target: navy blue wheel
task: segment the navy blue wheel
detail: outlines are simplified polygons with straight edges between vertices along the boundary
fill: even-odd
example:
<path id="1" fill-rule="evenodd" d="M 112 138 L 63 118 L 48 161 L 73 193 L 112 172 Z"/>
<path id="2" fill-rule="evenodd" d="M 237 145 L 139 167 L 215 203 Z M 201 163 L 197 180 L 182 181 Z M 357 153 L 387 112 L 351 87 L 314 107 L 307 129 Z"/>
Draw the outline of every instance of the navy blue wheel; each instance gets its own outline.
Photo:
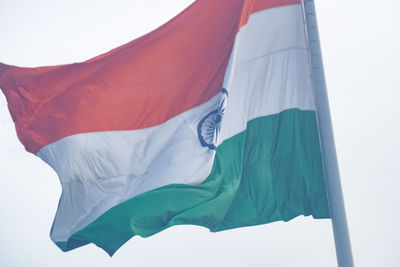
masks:
<path id="1" fill-rule="evenodd" d="M 228 95 L 227 91 L 224 87 L 221 91 L 220 101 L 217 109 L 210 112 L 199 122 L 197 130 L 198 130 L 198 137 L 202 146 L 207 147 L 210 149 L 215 150 L 216 148 L 218 137 L 220 130 L 223 118 L 225 113 L 226 99 Z"/>

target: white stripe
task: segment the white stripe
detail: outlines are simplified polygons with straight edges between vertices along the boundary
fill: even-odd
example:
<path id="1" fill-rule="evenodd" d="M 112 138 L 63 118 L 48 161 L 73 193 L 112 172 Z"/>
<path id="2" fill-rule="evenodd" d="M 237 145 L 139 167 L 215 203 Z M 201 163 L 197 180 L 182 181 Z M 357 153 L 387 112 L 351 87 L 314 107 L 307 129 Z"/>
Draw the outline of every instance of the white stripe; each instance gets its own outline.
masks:
<path id="1" fill-rule="evenodd" d="M 88 224 L 110 208 L 132 197 L 147 191 L 173 183 L 188 184 L 197 184 L 203 181 L 208 175 L 211 169 L 215 151 L 201 146 L 197 136 L 197 126 L 200 120 L 211 110 L 215 109 L 219 100 L 219 94 L 209 101 L 172 119 L 161 125 L 145 129 L 130 131 L 97 132 L 74 135 L 65 138 L 44 147 L 39 151 L 38 156 L 46 162 L 58 173 L 62 186 L 62 194 L 56 216 L 53 224 L 51 236 L 54 241 L 66 240 L 70 235 Z"/>
<path id="2" fill-rule="evenodd" d="M 42 148 L 37 155 L 54 168 L 61 180 L 63 191 L 52 229 L 51 236 L 55 242 L 67 240 L 70 235 L 86 226 L 113 206 L 144 192 L 170 184 L 197 184 L 203 181 L 210 172 L 214 156 L 214 151 L 202 146 L 198 138 L 197 129 L 200 120 L 207 114 L 217 108 L 220 98 L 219 94 L 208 102 L 184 113 L 159 126 L 133 131 L 98 132 L 74 135 L 63 139 Z M 278 113 L 283 110 L 292 108 L 307 109 L 314 109 L 312 97 L 304 30 L 300 5 L 270 9 L 251 15 L 248 24 L 242 28 L 236 37 L 234 48 L 223 85 L 229 93 L 219 143 L 246 129 L 247 121 L 257 117 Z"/>
<path id="3" fill-rule="evenodd" d="M 297 108 L 304 110 L 315 110 L 313 98 L 304 25 L 301 5 L 291 5 L 283 7 L 264 10 L 251 15 L 248 24 L 243 27 L 236 37 L 234 48 L 223 86 L 228 90 L 229 96 L 227 100 L 226 111 L 221 130 L 219 143 L 245 130 L 248 121 L 258 117 L 276 114 L 286 109 Z"/>

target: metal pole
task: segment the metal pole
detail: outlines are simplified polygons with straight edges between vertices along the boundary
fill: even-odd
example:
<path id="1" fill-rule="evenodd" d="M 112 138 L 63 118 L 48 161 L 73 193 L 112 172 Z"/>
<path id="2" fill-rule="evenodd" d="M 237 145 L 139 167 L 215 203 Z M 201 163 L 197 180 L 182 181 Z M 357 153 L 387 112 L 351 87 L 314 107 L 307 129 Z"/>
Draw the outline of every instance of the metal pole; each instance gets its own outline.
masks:
<path id="1" fill-rule="evenodd" d="M 332 126 L 327 92 L 324 72 L 319 37 L 314 0 L 303 0 L 303 5 L 305 17 L 309 50 L 312 80 L 316 109 L 323 161 L 327 191 L 328 199 L 336 250 L 337 259 L 339 267 L 354 267 L 350 241 L 346 218 L 343 196 L 340 179 L 334 139 Z"/>

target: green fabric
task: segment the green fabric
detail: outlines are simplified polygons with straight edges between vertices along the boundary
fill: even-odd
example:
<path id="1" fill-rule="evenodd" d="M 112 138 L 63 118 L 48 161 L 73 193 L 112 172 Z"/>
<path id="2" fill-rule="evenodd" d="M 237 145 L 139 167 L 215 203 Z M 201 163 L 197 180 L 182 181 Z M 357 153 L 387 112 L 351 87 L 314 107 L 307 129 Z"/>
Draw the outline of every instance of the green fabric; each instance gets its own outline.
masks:
<path id="1" fill-rule="evenodd" d="M 153 190 L 137 196 L 112 208 L 82 230 L 74 234 L 65 242 L 56 243 L 64 252 L 89 243 L 93 243 L 102 248 L 111 255 L 134 235 L 148 237 L 173 225 L 190 224 L 207 227 L 212 231 L 219 231 L 244 226 L 263 224 L 280 220 L 287 221 L 299 215 L 311 215 L 315 218 L 330 218 L 328 208 L 315 112 L 290 109 L 275 115 L 257 118 L 249 122 L 245 131 L 223 142 L 217 149 L 212 171 L 207 179 L 201 185 L 191 185 L 173 184 Z"/>

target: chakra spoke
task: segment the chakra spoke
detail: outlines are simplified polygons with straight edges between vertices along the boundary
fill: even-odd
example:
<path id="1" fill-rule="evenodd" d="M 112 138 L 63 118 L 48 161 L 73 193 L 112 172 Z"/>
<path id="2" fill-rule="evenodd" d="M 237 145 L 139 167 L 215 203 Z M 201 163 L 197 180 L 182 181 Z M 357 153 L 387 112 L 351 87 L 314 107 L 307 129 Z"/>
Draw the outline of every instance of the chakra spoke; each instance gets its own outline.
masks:
<path id="1" fill-rule="evenodd" d="M 208 113 L 199 123 L 198 128 L 198 137 L 200 142 L 202 146 L 215 150 L 216 148 L 218 138 L 221 128 L 222 120 L 224 116 L 225 112 L 226 100 L 228 96 L 227 90 L 224 87 L 221 91 L 219 104 L 217 109 Z"/>

